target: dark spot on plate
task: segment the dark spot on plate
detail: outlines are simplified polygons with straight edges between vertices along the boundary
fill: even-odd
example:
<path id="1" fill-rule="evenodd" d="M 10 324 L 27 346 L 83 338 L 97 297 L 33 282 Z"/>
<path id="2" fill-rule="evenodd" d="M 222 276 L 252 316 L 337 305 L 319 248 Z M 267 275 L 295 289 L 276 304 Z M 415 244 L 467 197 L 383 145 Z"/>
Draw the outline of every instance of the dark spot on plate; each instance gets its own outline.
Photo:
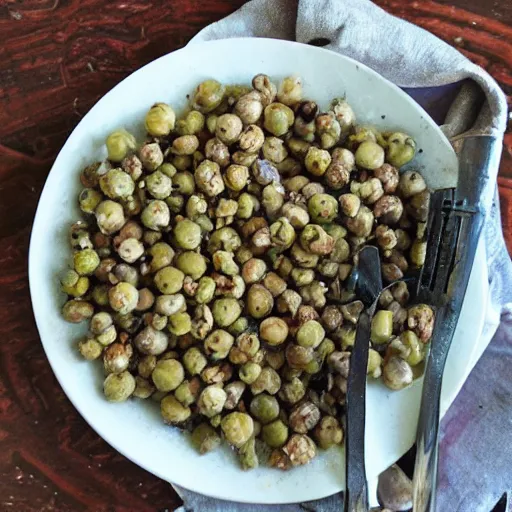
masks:
<path id="1" fill-rule="evenodd" d="M 381 115 L 381 119 L 385 119 L 386 117 L 386 115 Z"/>
<path id="2" fill-rule="evenodd" d="M 420 148 L 418 152 L 418 153 L 422 154 L 420 153 L 423 153 L 423 149 Z"/>

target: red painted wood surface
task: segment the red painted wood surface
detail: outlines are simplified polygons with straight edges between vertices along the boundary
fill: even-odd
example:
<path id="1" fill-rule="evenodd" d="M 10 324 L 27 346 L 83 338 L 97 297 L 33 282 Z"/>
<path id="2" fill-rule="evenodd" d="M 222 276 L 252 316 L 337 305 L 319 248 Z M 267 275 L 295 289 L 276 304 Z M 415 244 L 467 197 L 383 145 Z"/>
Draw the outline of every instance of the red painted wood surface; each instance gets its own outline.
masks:
<path id="1" fill-rule="evenodd" d="M 85 511 L 108 512 L 173 510 L 181 501 L 169 485 L 139 468 L 112 449 L 92 431 L 68 401 L 55 379 L 42 349 L 31 311 L 27 275 L 27 252 L 32 221 L 40 192 L 56 154 L 78 121 L 98 99 L 131 72 L 154 59 L 184 45 L 202 27 L 228 14 L 243 4 L 244 0 L 147 0 L 129 1 L 111 0 L 2 0 L 0 4 L 0 362 L 0 512 Z M 390 12 L 424 27 L 457 47 L 470 58 L 487 69 L 501 85 L 512 102 L 512 3 L 481 0 L 469 0 L 406 2 L 399 0 L 378 0 L 379 5 Z M 504 225 L 512 251 L 512 132 L 506 136 L 499 183 L 502 201 Z"/>

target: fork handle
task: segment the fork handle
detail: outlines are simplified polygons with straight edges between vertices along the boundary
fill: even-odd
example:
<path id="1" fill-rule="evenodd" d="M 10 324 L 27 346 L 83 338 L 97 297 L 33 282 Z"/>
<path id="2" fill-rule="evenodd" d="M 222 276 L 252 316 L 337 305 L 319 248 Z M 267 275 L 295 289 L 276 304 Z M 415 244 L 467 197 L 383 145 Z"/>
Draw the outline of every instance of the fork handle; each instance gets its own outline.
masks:
<path id="1" fill-rule="evenodd" d="M 425 371 L 423 386 L 423 392 L 416 440 L 417 450 L 414 469 L 413 486 L 413 512 L 435 512 L 438 454 L 438 441 L 440 410 L 440 398 L 442 383 L 442 377 L 448 351 L 435 349 L 445 344 L 433 344 Z M 436 328 L 433 336 L 444 336 L 453 337 L 454 328 L 447 328 L 447 322 L 456 322 L 459 315 L 452 310 L 448 314 L 440 312 L 442 317 L 436 319 Z"/>
<path id="2" fill-rule="evenodd" d="M 370 307 L 370 311 L 365 311 L 360 315 L 357 326 L 356 337 L 350 363 L 350 370 L 347 381 L 347 397 L 346 454 L 346 471 L 345 512 L 365 512 L 369 511 L 368 492 L 365 465 L 365 430 L 366 396 L 366 378 L 371 326 L 371 316 L 372 312 Z"/>

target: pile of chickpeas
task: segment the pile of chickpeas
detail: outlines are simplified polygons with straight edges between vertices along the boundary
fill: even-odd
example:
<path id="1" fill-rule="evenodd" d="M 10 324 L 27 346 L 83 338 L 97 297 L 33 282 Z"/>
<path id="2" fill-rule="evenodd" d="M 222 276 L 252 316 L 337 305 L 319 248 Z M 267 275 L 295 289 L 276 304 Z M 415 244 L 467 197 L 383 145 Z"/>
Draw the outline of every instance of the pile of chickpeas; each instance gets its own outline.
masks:
<path id="1" fill-rule="evenodd" d="M 71 226 L 72 266 L 61 278 L 62 290 L 69 296 L 62 313 L 68 322 L 90 321 L 89 334 L 78 342 L 78 349 L 86 360 L 101 360 L 106 374 L 103 387 L 106 400 L 119 403 L 132 397 L 158 401 L 165 422 L 191 432 L 191 440 L 201 454 L 215 449 L 223 438 L 238 452 L 243 469 L 258 467 L 258 454 L 267 453 L 267 464 L 282 469 L 307 463 L 321 450 L 343 443 L 343 419 L 351 350 L 363 304 L 344 287 L 361 247 L 371 243 L 380 249 L 384 282 L 395 283 L 384 292 L 372 322 L 368 374 L 396 391 L 410 385 L 419 372 L 432 333 L 434 314 L 428 305 L 407 306 L 409 293 L 402 279 L 410 268 L 423 266 L 426 248 L 425 233 L 429 199 L 426 183 L 418 171 L 398 171 L 415 157 L 415 142 L 409 135 L 357 125 L 355 113 L 345 99 L 335 98 L 327 111 L 321 113 L 315 101 L 304 99 L 300 77 L 286 77 L 278 88 L 267 75 L 258 74 L 250 86 L 225 86 L 212 78 L 198 85 L 182 118 L 178 120 L 172 107 L 162 102 L 152 106 L 144 119 L 148 138 L 140 145 L 124 128 L 111 133 L 105 142 L 109 157 L 82 170 L 79 203 L 85 218 Z"/>

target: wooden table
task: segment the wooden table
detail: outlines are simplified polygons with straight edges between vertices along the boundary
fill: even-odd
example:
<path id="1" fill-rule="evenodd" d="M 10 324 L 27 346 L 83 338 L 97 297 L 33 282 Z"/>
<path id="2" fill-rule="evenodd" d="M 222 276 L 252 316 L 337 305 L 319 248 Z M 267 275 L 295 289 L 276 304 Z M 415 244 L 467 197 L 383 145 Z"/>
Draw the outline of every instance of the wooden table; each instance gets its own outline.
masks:
<path id="1" fill-rule="evenodd" d="M 32 315 L 27 278 L 27 254 L 32 222 L 40 193 L 57 152 L 80 119 L 100 97 L 134 70 L 160 56 L 183 46 L 201 28 L 233 11 L 243 4 L 244 0 L 65 0 L 4 0 L 0 5 L 0 216 L 0 481 L 0 512 L 88 511 L 105 512 L 172 510 L 181 503 L 171 486 L 136 466 L 107 445 L 85 422 L 67 399 L 54 377 L 42 348 Z M 378 4 L 391 13 L 420 25 L 457 47 L 468 57 L 488 70 L 508 94 L 512 95 L 512 3 L 487 0 L 448 0 L 428 1 L 378 0 Z M 512 129 L 505 137 L 505 147 L 499 179 L 504 228 L 512 251 Z"/>

